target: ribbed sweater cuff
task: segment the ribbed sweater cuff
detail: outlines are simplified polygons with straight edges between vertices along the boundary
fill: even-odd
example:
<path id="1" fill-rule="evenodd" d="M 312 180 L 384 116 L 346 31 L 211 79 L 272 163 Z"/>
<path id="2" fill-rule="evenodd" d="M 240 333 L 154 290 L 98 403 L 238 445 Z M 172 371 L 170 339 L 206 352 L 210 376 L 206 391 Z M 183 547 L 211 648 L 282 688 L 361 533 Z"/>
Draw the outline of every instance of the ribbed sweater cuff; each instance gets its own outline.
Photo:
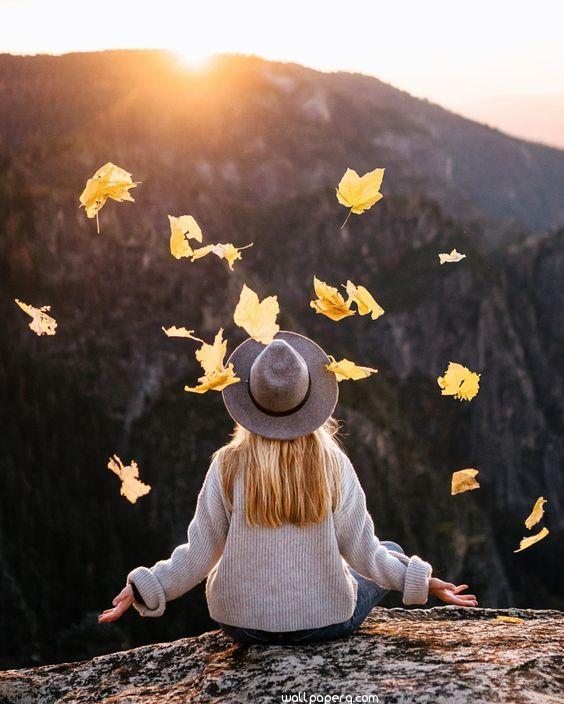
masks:
<path id="1" fill-rule="evenodd" d="M 412 556 L 406 568 L 403 596 L 403 602 L 405 605 L 416 604 L 424 604 L 428 601 L 429 587 L 429 580 L 431 575 L 432 569 L 430 564 L 422 560 L 417 556 Z"/>
<path id="2" fill-rule="evenodd" d="M 127 583 L 134 583 L 144 601 L 143 605 L 134 599 L 133 606 L 141 616 L 158 617 L 163 614 L 166 606 L 166 599 L 164 591 L 159 581 L 147 567 L 140 566 L 134 569 L 127 576 Z"/>

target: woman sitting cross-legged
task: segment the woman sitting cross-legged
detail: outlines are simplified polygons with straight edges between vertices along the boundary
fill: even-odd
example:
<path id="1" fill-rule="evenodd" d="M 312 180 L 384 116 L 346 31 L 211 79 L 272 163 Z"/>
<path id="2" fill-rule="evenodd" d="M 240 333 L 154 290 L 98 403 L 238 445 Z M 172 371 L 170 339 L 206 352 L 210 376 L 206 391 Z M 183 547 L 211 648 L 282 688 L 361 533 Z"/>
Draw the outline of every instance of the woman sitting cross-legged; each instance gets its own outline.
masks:
<path id="1" fill-rule="evenodd" d="M 206 578 L 206 597 L 211 618 L 232 638 L 247 643 L 279 643 L 294 644 L 334 639 L 354 631 L 390 590 L 402 592 L 404 604 L 426 604 L 429 593 L 452 605 L 477 606 L 476 597 L 462 593 L 468 585 L 456 586 L 431 576 L 432 566 L 415 555 L 408 558 L 397 543 L 380 541 L 375 535 L 373 522 L 366 506 L 366 498 L 353 466 L 335 438 L 337 424 L 332 418 L 338 395 L 336 376 L 325 367 L 330 361 L 322 349 L 308 338 L 291 332 L 279 332 L 267 347 L 249 338 L 230 357 L 240 381 L 222 390 L 225 405 L 237 424 L 231 441 L 215 453 L 198 496 L 195 514 L 187 529 L 187 542 L 175 548 L 169 559 L 159 561 L 151 567 L 137 567 L 128 574 L 125 587 L 98 619 L 101 623 L 116 620 L 132 605 L 143 616 L 162 616 L 167 601 L 178 598 Z"/>

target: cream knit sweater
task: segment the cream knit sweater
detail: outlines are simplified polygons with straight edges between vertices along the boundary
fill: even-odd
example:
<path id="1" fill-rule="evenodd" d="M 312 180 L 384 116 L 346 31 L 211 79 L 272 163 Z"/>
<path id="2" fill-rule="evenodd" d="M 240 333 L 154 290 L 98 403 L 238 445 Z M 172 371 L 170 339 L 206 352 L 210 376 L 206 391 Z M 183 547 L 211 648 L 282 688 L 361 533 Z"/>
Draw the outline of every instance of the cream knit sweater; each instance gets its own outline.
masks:
<path id="1" fill-rule="evenodd" d="M 128 574 L 126 581 L 134 583 L 144 602 L 134 601 L 134 607 L 143 616 L 159 616 L 164 613 L 166 602 L 178 598 L 207 577 L 206 594 L 210 616 L 218 622 L 240 627 L 278 632 L 316 628 L 348 620 L 355 609 L 357 583 L 348 570 L 347 565 L 386 588 L 403 592 L 403 604 L 424 604 L 427 600 L 431 565 L 416 556 L 411 557 L 386 549 L 374 534 L 374 525 L 366 506 L 366 498 L 350 459 L 342 452 L 341 463 L 341 502 L 336 511 L 316 525 L 301 527 L 288 524 L 278 528 L 252 527 L 246 524 L 244 506 L 244 473 L 239 473 L 234 483 L 233 510 L 229 512 L 222 489 L 217 460 L 211 463 L 198 498 L 194 517 L 188 527 L 187 542 L 175 548 L 169 559 L 159 561 L 152 568 L 138 567 Z"/>

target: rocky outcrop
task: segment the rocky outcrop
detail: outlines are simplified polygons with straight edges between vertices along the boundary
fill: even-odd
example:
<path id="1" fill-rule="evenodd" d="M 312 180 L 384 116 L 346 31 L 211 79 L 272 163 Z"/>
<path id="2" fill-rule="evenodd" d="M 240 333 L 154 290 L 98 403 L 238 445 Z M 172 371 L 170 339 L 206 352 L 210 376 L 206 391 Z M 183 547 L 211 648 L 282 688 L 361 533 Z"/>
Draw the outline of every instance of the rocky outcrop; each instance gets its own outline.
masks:
<path id="1" fill-rule="evenodd" d="M 555 703 L 564 699 L 563 661 L 564 613 L 556 611 L 469 609 L 440 607 L 425 610 L 375 609 L 355 634 L 331 642 L 297 646 L 238 645 L 218 630 L 170 643 L 162 643 L 97 657 L 92 660 L 0 673 L 0 704 L 87 704 L 223 702 L 243 703 L 350 701 L 444 703 L 468 702 L 490 704 L 496 702 Z M 499 615 L 522 617 L 521 625 L 495 619 Z"/>

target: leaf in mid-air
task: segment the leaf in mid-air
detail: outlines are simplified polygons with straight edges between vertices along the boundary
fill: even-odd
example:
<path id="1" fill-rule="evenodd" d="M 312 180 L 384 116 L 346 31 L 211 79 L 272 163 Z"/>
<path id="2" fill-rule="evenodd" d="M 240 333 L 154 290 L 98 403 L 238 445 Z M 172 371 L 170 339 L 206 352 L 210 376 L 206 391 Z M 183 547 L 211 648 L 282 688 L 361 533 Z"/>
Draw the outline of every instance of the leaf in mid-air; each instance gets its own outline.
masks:
<path id="1" fill-rule="evenodd" d="M 542 497 L 539 497 L 536 502 L 530 514 L 525 521 L 525 525 L 529 530 L 540 521 L 544 514 L 544 510 L 543 505 L 548 502 Z"/>
<path id="2" fill-rule="evenodd" d="M 204 246 L 193 251 L 192 256 L 192 261 L 203 257 L 211 253 L 213 253 L 221 259 L 225 259 L 228 263 L 230 269 L 233 270 L 233 265 L 236 260 L 241 259 L 241 251 L 254 245 L 251 243 L 242 247 L 236 247 L 230 243 L 218 243 Z"/>
<path id="3" fill-rule="evenodd" d="M 353 362 L 347 359 L 342 359 L 338 361 L 329 354 L 330 364 L 325 366 L 328 370 L 334 373 L 338 382 L 345 380 L 359 380 L 367 377 L 376 372 L 379 370 L 371 368 L 357 365 Z"/>
<path id="4" fill-rule="evenodd" d="M 29 325 L 30 329 L 40 336 L 44 334 L 49 335 L 54 335 L 57 327 L 57 321 L 46 312 L 51 310 L 51 306 L 44 306 L 37 308 L 29 304 L 24 303 L 18 299 L 14 299 L 17 304 L 25 313 L 29 315 L 32 319 Z"/>
<path id="5" fill-rule="evenodd" d="M 513 552 L 515 553 L 519 552 L 528 548 L 539 541 L 543 539 L 549 534 L 549 530 L 546 528 L 542 528 L 542 530 L 538 533 L 532 536 L 525 537 L 521 540 L 519 548 Z"/>
<path id="6" fill-rule="evenodd" d="M 456 249 L 454 249 L 449 253 L 439 253 L 438 255 L 441 265 L 447 262 L 451 262 L 455 263 L 460 261 L 467 256 L 464 254 L 458 253 Z"/>
<path id="7" fill-rule="evenodd" d="M 362 285 L 357 286 L 350 281 L 347 281 L 346 288 L 349 299 L 346 303 L 350 306 L 351 302 L 356 303 L 358 312 L 361 315 L 371 314 L 371 318 L 375 320 L 384 314 L 384 310 L 375 300 L 368 290 Z"/>
<path id="8" fill-rule="evenodd" d="M 260 301 L 256 293 L 244 284 L 241 292 L 239 301 L 234 312 L 234 323 L 246 330 L 250 337 L 263 344 L 269 344 L 280 329 L 276 321 L 279 310 L 277 295 L 270 296 Z"/>
<path id="9" fill-rule="evenodd" d="M 384 168 L 378 168 L 361 176 L 354 170 L 347 168 L 336 190 L 336 195 L 339 203 L 349 208 L 349 213 L 340 229 L 342 229 L 348 220 L 351 213 L 360 214 L 372 207 L 377 202 L 384 197 L 379 191 L 384 175 Z"/>
<path id="10" fill-rule="evenodd" d="M 471 468 L 467 469 L 464 469 L 453 472 L 451 482 L 451 495 L 465 492 L 469 490 L 477 489 L 481 486 L 475 478 L 478 474 L 478 470 Z"/>
<path id="11" fill-rule="evenodd" d="M 81 206 L 85 208 L 88 218 L 98 217 L 99 212 L 109 198 L 119 202 L 127 201 L 134 202 L 129 190 L 137 186 L 139 182 L 133 182 L 130 173 L 112 163 L 108 162 L 97 170 L 95 174 L 88 180 L 84 189 L 79 198 Z M 99 225 L 97 220 L 97 229 L 99 234 Z"/>
<path id="12" fill-rule="evenodd" d="M 210 390 L 220 391 L 232 384 L 241 381 L 235 375 L 234 368 L 232 363 L 225 367 L 224 362 L 227 346 L 227 341 L 222 339 L 223 329 L 220 329 L 216 335 L 213 343 L 209 344 L 202 341 L 201 347 L 195 352 L 195 356 L 201 365 L 204 371 L 204 375 L 197 380 L 201 383 L 195 387 L 185 386 L 185 391 L 196 393 L 204 393 Z"/>
<path id="13" fill-rule="evenodd" d="M 314 287 L 317 299 L 310 302 L 310 305 L 316 312 L 324 315 L 332 320 L 337 321 L 349 316 L 355 315 L 355 311 L 350 308 L 351 301 L 346 301 L 336 288 L 328 285 L 314 276 Z"/>
<path id="14" fill-rule="evenodd" d="M 115 455 L 109 459 L 107 467 L 117 475 L 122 482 L 120 492 L 129 502 L 134 503 L 142 496 L 148 494 L 151 490 L 150 486 L 140 481 L 139 476 L 139 467 L 133 459 L 129 465 L 125 466 L 120 458 Z"/>
<path id="15" fill-rule="evenodd" d="M 442 395 L 450 395 L 460 400 L 471 400 L 477 395 L 479 388 L 479 380 L 481 375 L 471 371 L 466 367 L 457 363 L 449 362 L 448 368 L 443 377 L 439 377 L 437 381 L 442 390 Z"/>
<path id="16" fill-rule="evenodd" d="M 203 342 L 202 340 L 194 336 L 194 330 L 189 330 L 184 327 L 177 328 L 176 326 L 172 326 L 168 328 L 162 327 L 163 332 L 170 337 L 176 337 L 189 338 L 195 340 L 199 342 Z"/>
<path id="17" fill-rule="evenodd" d="M 168 215 L 171 233 L 170 240 L 170 252 L 176 258 L 189 257 L 193 256 L 194 252 L 189 242 L 190 239 L 194 239 L 201 243 L 202 241 L 202 233 L 201 229 L 192 215 L 184 215 L 177 217 Z"/>

